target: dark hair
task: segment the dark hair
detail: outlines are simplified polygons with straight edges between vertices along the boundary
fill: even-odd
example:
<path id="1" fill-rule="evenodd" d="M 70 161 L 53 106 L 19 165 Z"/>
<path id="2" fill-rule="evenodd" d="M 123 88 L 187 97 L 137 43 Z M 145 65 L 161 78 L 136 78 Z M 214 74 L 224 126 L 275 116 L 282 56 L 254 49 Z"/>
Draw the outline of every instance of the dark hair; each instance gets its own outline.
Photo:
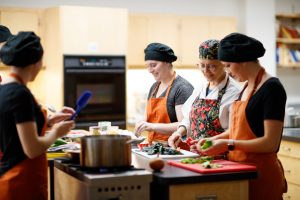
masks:
<path id="1" fill-rule="evenodd" d="M 175 55 L 173 50 L 168 46 L 160 43 L 152 43 L 148 45 L 144 51 L 145 55 L 145 61 L 148 60 L 154 60 L 166 62 L 171 63 L 177 60 L 177 56 Z"/>
<path id="2" fill-rule="evenodd" d="M 43 50 L 42 46 L 40 42 L 40 38 L 33 32 L 20 32 L 15 36 L 11 37 L 0 50 L 0 58 L 4 64 L 19 67 L 25 67 L 31 64 L 37 63 L 42 57 L 43 55 Z"/>

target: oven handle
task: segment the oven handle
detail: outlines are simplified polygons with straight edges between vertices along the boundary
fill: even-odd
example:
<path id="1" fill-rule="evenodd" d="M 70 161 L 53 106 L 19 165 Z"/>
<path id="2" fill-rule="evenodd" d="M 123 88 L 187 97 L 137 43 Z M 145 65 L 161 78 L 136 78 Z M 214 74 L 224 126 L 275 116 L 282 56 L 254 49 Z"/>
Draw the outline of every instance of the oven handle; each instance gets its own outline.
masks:
<path id="1" fill-rule="evenodd" d="M 108 73 L 106 74 L 113 73 L 125 73 L 125 69 L 66 69 L 65 72 L 68 73 Z"/>

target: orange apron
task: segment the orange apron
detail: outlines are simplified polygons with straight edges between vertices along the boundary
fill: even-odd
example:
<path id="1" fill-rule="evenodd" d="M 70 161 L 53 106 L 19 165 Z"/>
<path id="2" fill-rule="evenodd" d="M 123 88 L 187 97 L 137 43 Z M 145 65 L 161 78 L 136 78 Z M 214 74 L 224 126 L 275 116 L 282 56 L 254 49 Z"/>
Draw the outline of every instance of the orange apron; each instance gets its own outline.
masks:
<path id="1" fill-rule="evenodd" d="M 161 97 L 155 98 L 154 95 L 157 91 L 160 84 L 160 82 L 153 91 L 153 92 L 150 98 L 147 103 L 147 122 L 154 123 L 171 123 L 168 113 L 167 108 L 167 99 L 172 85 L 174 80 L 175 80 L 176 73 L 174 73 L 174 75 L 168 87 L 165 97 Z M 156 132 L 152 131 L 148 133 L 148 141 L 150 144 L 154 141 L 161 142 L 167 142 L 167 141 L 170 136 L 169 134 L 163 134 Z"/>
<path id="2" fill-rule="evenodd" d="M 33 159 L 27 158 L 12 168 L 0 177 L 0 200 L 18 200 L 20 199 L 25 200 L 47 200 L 48 196 L 48 187 L 47 166 L 48 166 L 46 157 L 46 153 L 43 154 Z M 47 110 L 42 109 L 43 114 L 45 118 L 45 122 L 43 126 L 41 136 L 45 135 L 46 127 L 46 122 Z"/>
<path id="3" fill-rule="evenodd" d="M 282 194 L 287 191 L 287 186 L 284 175 L 282 166 L 280 162 L 277 158 L 277 153 L 248 153 L 238 150 L 233 150 L 235 151 L 230 151 L 228 156 L 229 160 L 234 161 L 240 162 L 253 163 L 257 166 L 258 174 L 258 179 L 250 180 L 249 187 L 249 200 L 277 200 L 282 199 Z M 248 140 L 255 139 L 256 135 L 252 131 L 247 120 L 246 115 L 246 108 L 248 104 L 249 100 L 254 93 L 264 74 L 264 69 L 261 69 L 258 74 L 256 78 L 255 85 L 253 90 L 248 96 L 246 101 L 241 101 L 239 100 L 234 102 L 233 105 L 231 118 L 232 118 L 230 129 L 229 138 L 239 140 Z M 242 94 L 244 90 L 240 93 Z M 244 89 L 247 87 L 246 85 Z"/>

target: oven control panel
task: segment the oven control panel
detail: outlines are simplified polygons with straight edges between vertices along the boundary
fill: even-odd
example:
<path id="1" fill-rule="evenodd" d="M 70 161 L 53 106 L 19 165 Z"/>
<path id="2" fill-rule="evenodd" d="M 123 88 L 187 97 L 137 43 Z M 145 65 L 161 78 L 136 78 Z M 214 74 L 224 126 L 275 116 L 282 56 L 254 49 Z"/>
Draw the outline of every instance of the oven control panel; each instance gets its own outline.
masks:
<path id="1" fill-rule="evenodd" d="M 125 68 L 125 56 L 64 56 L 64 67 L 67 68 Z"/>

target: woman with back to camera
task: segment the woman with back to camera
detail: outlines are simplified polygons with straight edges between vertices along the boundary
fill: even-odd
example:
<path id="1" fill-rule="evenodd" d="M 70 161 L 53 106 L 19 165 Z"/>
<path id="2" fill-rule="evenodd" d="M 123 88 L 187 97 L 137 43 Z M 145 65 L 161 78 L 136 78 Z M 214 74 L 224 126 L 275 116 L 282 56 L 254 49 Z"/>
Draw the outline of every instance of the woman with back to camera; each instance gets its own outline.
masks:
<path id="1" fill-rule="evenodd" d="M 258 176 L 255 180 L 250 180 L 249 189 L 249 200 L 263 200 L 268 199 L 277 200 L 282 199 L 283 193 L 287 191 L 287 187 L 281 164 L 277 157 L 283 130 L 283 123 L 285 111 L 286 93 L 278 78 L 273 77 L 266 72 L 257 59 L 263 56 L 265 52 L 263 44 L 259 41 L 255 39 L 239 33 L 232 33 L 220 41 L 219 58 L 230 72 L 237 78 L 242 81 L 248 81 L 240 94 L 238 100 L 234 101 L 229 130 L 219 135 L 213 137 L 213 146 L 203 151 L 200 146 L 204 140 L 199 141 L 197 148 L 201 153 L 209 155 L 216 155 L 222 152 L 229 150 L 228 158 L 232 161 L 248 163 L 252 163 L 257 166 Z"/>
<path id="2" fill-rule="evenodd" d="M 205 84 L 201 84 L 199 88 L 195 89 L 193 93 L 183 106 L 184 119 L 179 124 L 178 128 L 169 139 L 169 145 L 174 148 L 178 146 L 185 149 L 195 151 L 197 146 L 193 145 L 190 147 L 184 144 L 186 137 L 190 137 L 194 140 L 192 144 L 198 142 L 196 141 L 202 138 L 211 137 L 221 133 L 228 128 L 229 119 L 229 115 L 233 101 L 237 98 L 240 91 L 240 85 L 225 72 L 223 64 L 219 61 L 218 56 L 219 40 L 206 40 L 199 47 L 199 64 L 197 64 L 200 70 L 203 74 L 206 80 Z"/>
<path id="3" fill-rule="evenodd" d="M 32 32 L 19 32 L 17 35 L 9 39 L 0 51 L 0 57 L 3 63 L 10 67 L 10 77 L 0 85 L 0 181 L 0 199 L 11 200 L 23 199 L 30 200 L 36 199 L 43 200 L 47 200 L 47 161 L 45 153 L 47 149 L 57 138 L 61 137 L 70 131 L 74 126 L 74 121 L 62 121 L 69 118 L 74 113 L 74 109 L 66 108 L 60 113 L 53 115 L 51 119 L 47 120 L 46 115 L 38 104 L 30 91 L 27 87 L 28 82 L 34 81 L 42 66 L 43 49 L 40 42 L 40 38 Z M 54 125 L 49 133 L 44 135 L 47 124 Z"/>
<path id="4" fill-rule="evenodd" d="M 169 137 L 176 129 L 179 121 L 181 121 L 183 117 L 181 109 L 183 104 L 193 92 L 193 86 L 188 81 L 179 75 L 178 76 L 173 68 L 172 63 L 178 59 L 171 48 L 166 45 L 159 43 L 150 43 L 145 50 L 145 60 L 148 71 L 152 74 L 156 81 L 149 90 L 145 119 L 136 123 L 135 130 L 136 134 L 139 135 L 144 131 L 149 131 L 148 140 L 150 144 L 154 141 L 161 142 L 166 144 Z"/>

